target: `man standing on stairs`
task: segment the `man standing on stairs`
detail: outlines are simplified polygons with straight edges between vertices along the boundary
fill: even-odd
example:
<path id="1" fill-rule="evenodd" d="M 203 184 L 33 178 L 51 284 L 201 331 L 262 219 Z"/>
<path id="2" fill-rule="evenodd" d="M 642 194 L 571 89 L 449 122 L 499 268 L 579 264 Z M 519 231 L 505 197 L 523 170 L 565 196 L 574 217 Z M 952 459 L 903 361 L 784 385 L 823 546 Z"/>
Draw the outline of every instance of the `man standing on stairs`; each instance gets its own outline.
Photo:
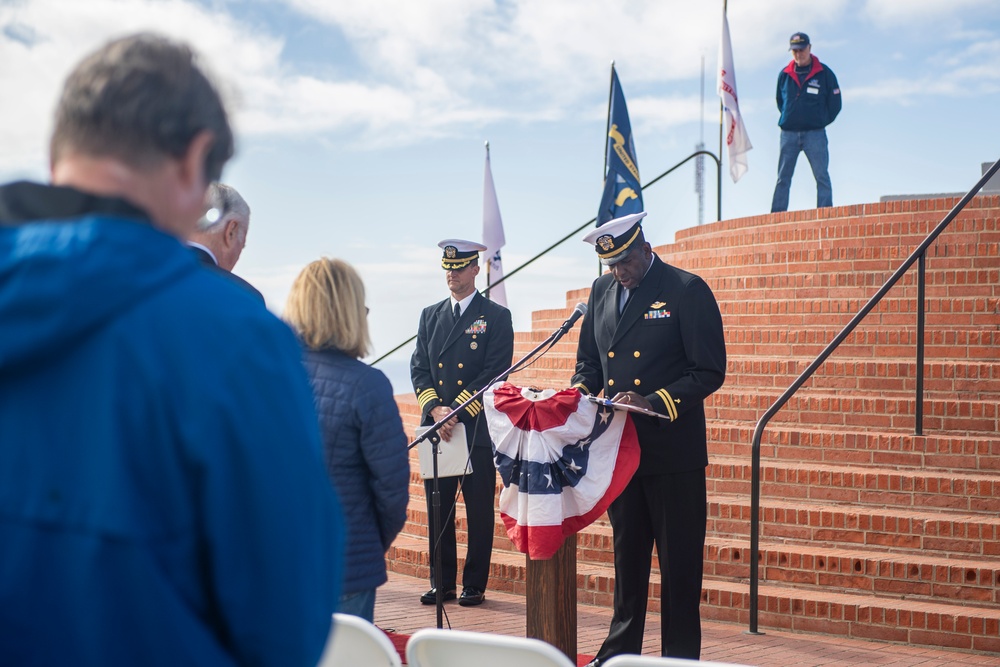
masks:
<path id="1" fill-rule="evenodd" d="M 416 347 L 411 359 L 411 378 L 422 416 L 422 425 L 431 425 L 442 419 L 509 367 L 513 356 L 513 328 L 509 310 L 485 298 L 476 291 L 475 280 L 479 272 L 479 254 L 487 247 L 473 242 L 450 239 L 438 243 L 443 250 L 441 263 L 451 295 L 443 301 L 424 309 L 420 316 Z M 420 597 L 423 604 L 436 604 L 436 587 L 441 586 L 445 601 L 456 598 L 457 560 L 454 508 L 460 483 L 467 514 L 468 545 L 459 605 L 474 606 L 484 602 L 489 573 L 493 540 L 496 474 L 492 446 L 485 418 L 481 419 L 484 404 L 478 399 L 467 406 L 440 429 L 439 435 L 449 442 L 455 423 L 463 423 L 470 453 L 472 473 L 464 476 L 439 478 L 441 526 L 436 525 L 433 514 L 432 499 L 433 479 L 425 480 L 431 564 L 437 547 L 441 549 L 441 573 L 431 570 L 431 589 Z"/>
<path id="2" fill-rule="evenodd" d="M 657 549 L 661 579 L 661 654 L 667 656 L 698 660 L 701 646 L 700 605 L 707 513 L 706 468 L 708 464 L 704 399 L 721 387 L 725 379 L 726 353 L 721 314 L 711 289 L 700 277 L 662 262 L 653 252 L 640 227 L 644 211 L 607 222 L 585 236 L 609 271 L 594 282 L 580 333 L 573 386 L 588 395 L 603 392 L 615 402 L 655 411 L 661 418 L 632 414 L 641 450 L 640 465 L 629 484 L 607 511 L 613 528 L 615 571 L 614 611 L 608 636 L 591 665 L 597 666 L 617 654 L 641 654 L 653 545 Z"/>
<path id="3" fill-rule="evenodd" d="M 832 206 L 832 187 L 828 170 L 829 160 L 828 143 L 825 128 L 835 120 L 843 105 L 839 85 L 833 71 L 812 55 L 809 36 L 799 31 L 790 37 L 790 49 L 794 58 L 778 75 L 776 101 L 780 116 L 778 123 L 781 129 L 777 184 L 773 195 L 771 212 L 787 211 L 790 186 L 799 152 L 804 152 L 811 166 L 817 185 L 817 208 Z"/>

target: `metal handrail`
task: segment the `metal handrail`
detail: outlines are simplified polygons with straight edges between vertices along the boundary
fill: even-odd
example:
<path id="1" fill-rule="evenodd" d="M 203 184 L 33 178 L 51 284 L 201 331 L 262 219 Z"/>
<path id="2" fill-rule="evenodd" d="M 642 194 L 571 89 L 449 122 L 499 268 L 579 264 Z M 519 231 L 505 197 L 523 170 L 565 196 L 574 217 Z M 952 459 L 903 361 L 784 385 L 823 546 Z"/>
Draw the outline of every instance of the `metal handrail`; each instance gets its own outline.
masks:
<path id="1" fill-rule="evenodd" d="M 528 260 L 482 290 L 480 290 L 480 294 L 487 294 L 489 290 L 502 283 L 546 254 L 573 237 L 588 226 L 596 222 L 595 216 Z M 700 155 L 707 155 L 715 161 L 717 168 L 717 220 L 721 220 L 721 191 L 722 171 L 720 158 L 710 151 L 700 150 L 693 153 L 675 165 L 648 182 L 639 189 L 643 191 L 680 167 L 690 160 Z M 416 333 L 409 338 L 368 364 L 373 366 L 390 356 L 416 339 Z"/>
<path id="2" fill-rule="evenodd" d="M 999 159 L 987 171 L 972 189 L 960 200 L 877 292 L 815 359 L 768 409 L 757 423 L 752 441 L 751 498 L 751 513 L 750 614 L 749 633 L 758 634 L 758 614 L 760 479 L 761 440 L 764 428 L 770 420 L 879 302 L 914 263 L 919 261 L 918 271 L 917 348 L 917 382 L 915 435 L 922 435 L 922 427 L 924 330 L 925 254 L 927 249 L 1000 168 Z"/>

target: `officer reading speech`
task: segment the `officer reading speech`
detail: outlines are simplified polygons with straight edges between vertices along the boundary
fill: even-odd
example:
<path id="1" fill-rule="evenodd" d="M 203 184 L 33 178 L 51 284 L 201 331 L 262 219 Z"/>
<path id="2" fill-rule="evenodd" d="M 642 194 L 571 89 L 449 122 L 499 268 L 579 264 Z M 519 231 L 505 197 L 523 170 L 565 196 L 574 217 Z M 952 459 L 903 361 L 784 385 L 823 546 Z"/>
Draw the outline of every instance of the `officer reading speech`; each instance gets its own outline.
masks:
<path id="1" fill-rule="evenodd" d="M 700 277 L 660 261 L 645 240 L 641 224 L 645 211 L 614 219 L 588 233 L 582 240 L 593 246 L 608 272 L 594 282 L 579 337 L 576 372 L 571 381 L 584 394 L 603 393 L 617 403 L 653 410 L 662 417 L 633 415 L 641 453 L 638 470 L 607 511 L 613 528 L 615 570 L 614 611 L 609 634 L 591 665 L 599 665 L 618 654 L 641 654 L 653 545 L 658 550 L 662 597 L 661 654 L 698 660 L 701 640 L 699 613 L 707 514 L 706 467 L 708 463 L 704 399 L 723 385 L 726 367 L 726 353 L 721 314 L 711 289 Z"/>

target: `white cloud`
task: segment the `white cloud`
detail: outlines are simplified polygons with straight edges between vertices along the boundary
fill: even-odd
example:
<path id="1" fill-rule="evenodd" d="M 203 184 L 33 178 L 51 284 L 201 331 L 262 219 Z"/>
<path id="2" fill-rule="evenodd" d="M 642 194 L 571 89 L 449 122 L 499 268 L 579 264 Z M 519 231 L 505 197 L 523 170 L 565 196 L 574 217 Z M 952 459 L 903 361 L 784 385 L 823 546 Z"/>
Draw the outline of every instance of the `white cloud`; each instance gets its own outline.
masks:
<path id="1" fill-rule="evenodd" d="M 712 3 L 678 3 L 659 0 L 369 0 L 284 0 L 285 6 L 350 51 L 353 66 L 332 72 L 302 71 L 287 53 L 286 39 L 266 22 L 246 20 L 235 2 L 200 3 L 195 0 L 94 0 L 72 4 L 55 0 L 26 0 L 0 5 L 0 61 L 4 66 L 4 88 L 18 91 L 18 103 L 0 106 L 0 170 L 26 169 L 43 172 L 51 112 L 62 78 L 82 55 L 113 35 L 146 29 L 162 31 L 195 44 L 228 91 L 238 135 L 311 136 L 361 148 L 408 144 L 461 133 L 501 121 L 528 123 L 603 116 L 609 63 L 615 59 L 638 131 L 659 132 L 697 119 L 699 108 L 688 85 L 698 77 L 702 54 L 706 60 L 707 98 L 711 98 L 722 8 Z M 971 11 L 992 6 L 985 0 L 943 0 L 887 1 L 834 0 L 802 6 L 790 0 L 763 0 L 734 4 L 728 9 L 739 79 L 783 59 L 788 34 L 807 25 L 815 41 L 831 46 L 845 36 L 827 31 L 855 12 L 886 23 L 947 16 L 956 3 Z M 962 84 L 986 92 L 996 88 L 997 79 L 990 66 L 977 63 L 995 61 L 1000 46 L 983 36 L 959 54 L 943 45 L 939 63 L 924 75 L 926 87 L 891 81 L 865 85 L 858 76 L 843 82 L 853 99 L 872 99 L 900 93 L 904 103 L 918 95 L 960 95 Z M 961 19 L 953 19 L 953 35 L 962 33 Z M 253 5 L 266 12 L 269 3 Z"/>
<path id="2" fill-rule="evenodd" d="M 957 21 L 962 15 L 973 20 L 979 8 L 984 12 L 996 12 L 996 0 L 866 0 L 864 10 L 866 16 L 880 25 L 891 25 L 936 22 L 944 19 Z"/>

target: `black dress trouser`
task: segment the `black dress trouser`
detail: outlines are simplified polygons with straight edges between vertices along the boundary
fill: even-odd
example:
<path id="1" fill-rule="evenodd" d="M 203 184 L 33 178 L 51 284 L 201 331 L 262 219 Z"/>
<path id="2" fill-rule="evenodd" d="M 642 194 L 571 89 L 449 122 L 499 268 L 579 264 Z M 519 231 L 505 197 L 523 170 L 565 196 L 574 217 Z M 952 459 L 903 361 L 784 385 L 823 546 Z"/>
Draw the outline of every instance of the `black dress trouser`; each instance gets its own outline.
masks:
<path id="1" fill-rule="evenodd" d="M 609 507 L 608 513 L 613 529 L 615 569 L 614 612 L 608 636 L 596 656 L 603 660 L 621 654 L 641 654 L 646 613 L 653 545 L 657 548 L 661 578 L 661 655 L 696 660 L 700 657 L 701 637 L 700 608 L 707 513 L 706 475 L 704 468 L 686 472 L 633 477 L 623 492 Z"/>
<path id="2" fill-rule="evenodd" d="M 425 480 L 425 496 L 427 500 L 429 533 L 431 537 L 431 583 L 434 587 L 440 582 L 442 588 L 446 591 L 456 588 L 457 574 L 457 557 L 456 534 L 453 507 L 457 497 L 459 480 L 462 480 L 462 494 L 466 509 L 468 538 L 466 559 L 462 580 L 463 587 L 473 587 L 485 592 L 488 582 L 494 533 L 496 474 L 491 445 L 471 447 L 473 474 L 464 476 L 444 477 L 439 479 L 443 532 L 440 537 L 440 546 L 442 559 L 442 570 L 440 579 L 436 575 L 433 568 L 436 538 L 439 532 L 435 523 L 432 502 L 432 479 Z"/>

